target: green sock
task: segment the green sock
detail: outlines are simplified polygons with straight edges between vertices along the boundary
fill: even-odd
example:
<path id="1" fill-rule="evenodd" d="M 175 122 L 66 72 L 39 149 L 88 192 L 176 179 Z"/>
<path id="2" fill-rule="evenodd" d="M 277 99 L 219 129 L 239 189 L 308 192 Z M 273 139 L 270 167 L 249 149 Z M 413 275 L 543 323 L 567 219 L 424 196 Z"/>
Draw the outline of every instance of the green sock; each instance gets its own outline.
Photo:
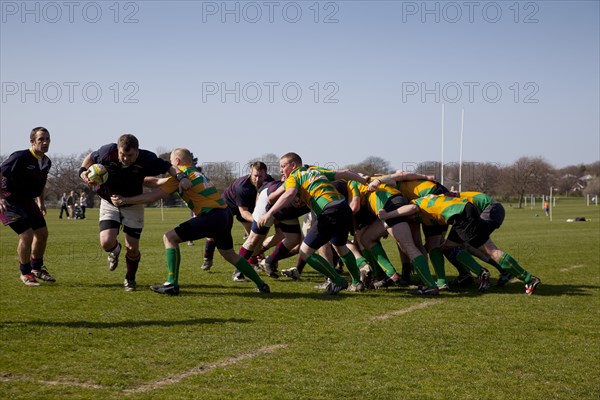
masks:
<path id="1" fill-rule="evenodd" d="M 357 257 L 356 262 L 358 267 L 360 268 L 367 264 L 367 261 L 365 257 L 362 256 L 358 258 Z"/>
<path id="2" fill-rule="evenodd" d="M 335 270 L 324 258 L 319 255 L 315 253 L 310 256 L 306 261 L 310 266 L 325 276 L 330 278 L 334 283 L 340 283 L 343 279 Z"/>
<path id="3" fill-rule="evenodd" d="M 352 278 L 352 284 L 356 284 L 360 282 L 360 272 L 357 265 L 357 261 L 354 255 L 350 250 L 346 255 L 340 256 L 349 272 Z"/>
<path id="4" fill-rule="evenodd" d="M 258 275 L 245 258 L 240 256 L 240 259 L 235 265 L 236 268 L 255 283 L 257 287 L 262 287 L 265 283 Z"/>
<path id="5" fill-rule="evenodd" d="M 165 249 L 168 272 L 167 282 L 171 283 L 178 286 L 178 278 L 180 263 L 180 251 L 179 246 L 175 248 L 167 248 Z"/>
<path id="6" fill-rule="evenodd" d="M 442 285 L 446 283 L 446 279 L 444 261 L 444 256 L 441 249 L 438 247 L 432 249 L 429 253 L 429 257 L 437 276 L 437 284 Z"/>
<path id="7" fill-rule="evenodd" d="M 397 272 L 389 260 L 381 243 L 377 242 L 370 250 L 376 260 L 377 264 L 384 270 L 387 276 L 392 276 Z"/>
<path id="8" fill-rule="evenodd" d="M 465 266 L 471 271 L 478 275 L 480 274 L 482 270 L 482 266 L 471 256 L 471 254 L 464 250 L 460 250 L 457 254 L 457 260 Z"/>
<path id="9" fill-rule="evenodd" d="M 511 272 L 514 276 L 526 283 L 530 282 L 532 278 L 532 275 L 519 265 L 519 264 L 512 256 L 507 253 L 503 253 L 505 254 L 500 258 L 499 263 L 505 271 Z"/>
<path id="10" fill-rule="evenodd" d="M 427 260 L 422 254 L 413 259 L 411 262 L 422 281 L 428 288 L 433 288 L 437 287 L 436 283 L 430 272 Z"/>

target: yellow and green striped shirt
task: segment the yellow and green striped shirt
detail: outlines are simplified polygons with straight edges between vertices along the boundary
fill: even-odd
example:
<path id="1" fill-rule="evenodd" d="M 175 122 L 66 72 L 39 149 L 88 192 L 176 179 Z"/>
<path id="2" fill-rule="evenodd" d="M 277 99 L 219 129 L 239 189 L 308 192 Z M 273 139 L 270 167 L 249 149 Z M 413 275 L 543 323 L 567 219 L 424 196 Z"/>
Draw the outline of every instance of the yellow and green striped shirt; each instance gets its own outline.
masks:
<path id="1" fill-rule="evenodd" d="M 388 200 L 393 197 L 401 194 L 401 192 L 394 187 L 389 185 L 383 184 L 378 185 L 375 191 L 367 191 L 368 186 L 360 184 L 359 188 L 362 196 L 366 201 L 369 207 L 369 209 L 373 214 L 378 215 L 379 210 L 383 209 Z"/>
<path id="2" fill-rule="evenodd" d="M 491 196 L 481 192 L 460 192 L 460 197 L 465 198 L 471 203 L 476 206 L 479 212 L 480 213 L 492 204 L 494 200 Z"/>
<path id="3" fill-rule="evenodd" d="M 397 181 L 396 187 L 402 194 L 405 197 L 409 200 L 413 200 L 430 195 L 435 194 L 439 187 L 439 183 L 433 181 L 418 179 L 419 180 Z"/>
<path id="4" fill-rule="evenodd" d="M 454 216 L 463 212 L 465 207 L 468 202 L 466 198 L 453 197 L 442 195 L 430 195 L 428 196 L 419 198 L 411 201 L 415 204 L 419 206 L 420 210 L 419 216 L 420 222 L 424 225 L 433 226 L 431 225 L 443 226 L 447 226 L 450 219 Z"/>
<path id="5" fill-rule="evenodd" d="M 337 191 L 331 182 L 335 179 L 336 172 L 334 171 L 318 167 L 308 167 L 303 166 L 292 171 L 284 183 L 285 189 L 296 188 L 301 199 L 317 216 L 321 214 L 325 206 L 331 202 L 339 200 L 344 200 L 344 196 Z"/>
<path id="6" fill-rule="evenodd" d="M 174 177 L 169 177 L 167 181 L 159 187 L 167 193 L 177 193 L 194 213 L 196 216 L 202 213 L 206 213 L 216 208 L 225 208 L 227 207 L 220 194 L 207 177 L 206 177 L 193 166 L 179 166 L 179 168 L 186 176 L 191 181 L 192 185 L 190 189 L 182 193 L 178 191 L 179 183 Z"/>

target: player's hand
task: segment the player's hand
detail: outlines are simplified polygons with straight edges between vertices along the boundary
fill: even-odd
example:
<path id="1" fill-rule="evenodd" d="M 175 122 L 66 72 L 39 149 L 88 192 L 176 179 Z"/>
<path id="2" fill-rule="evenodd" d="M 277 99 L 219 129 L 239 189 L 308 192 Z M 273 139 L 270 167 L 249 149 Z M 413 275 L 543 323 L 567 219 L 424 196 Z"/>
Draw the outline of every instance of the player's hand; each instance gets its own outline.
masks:
<path id="1" fill-rule="evenodd" d="M 87 171 L 82 171 L 80 175 L 80 177 L 84 183 L 85 182 L 88 186 L 94 186 L 95 184 L 94 182 L 89 179 L 87 175 Z"/>
<path id="2" fill-rule="evenodd" d="M 7 208 L 6 206 L 6 202 L 4 198 L 0 198 L 0 213 L 4 213 L 5 212 Z"/>
<path id="3" fill-rule="evenodd" d="M 368 185 L 367 191 L 372 192 L 376 191 L 377 187 L 382 183 L 380 179 L 378 178 L 374 178 Z"/>
<path id="4" fill-rule="evenodd" d="M 384 209 L 380 209 L 378 212 L 378 218 L 382 220 L 389 218 L 389 212 L 385 211 Z"/>
<path id="5" fill-rule="evenodd" d="M 264 215 L 257 221 L 257 224 L 260 229 L 261 228 L 266 224 L 269 218 L 268 213 Z"/>
<path id="6" fill-rule="evenodd" d="M 123 197 L 119 195 L 112 195 L 111 197 L 111 201 L 115 206 L 119 206 L 127 204 L 126 203 Z"/>

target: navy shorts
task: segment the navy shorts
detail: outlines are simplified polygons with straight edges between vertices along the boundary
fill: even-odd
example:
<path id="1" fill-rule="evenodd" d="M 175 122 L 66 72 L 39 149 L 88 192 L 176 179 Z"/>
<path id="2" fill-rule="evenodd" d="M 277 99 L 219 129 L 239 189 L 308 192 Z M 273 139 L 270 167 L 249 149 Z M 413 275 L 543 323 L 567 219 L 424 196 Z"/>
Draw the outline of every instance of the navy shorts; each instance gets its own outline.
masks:
<path id="1" fill-rule="evenodd" d="M 47 226 L 45 219 L 36 201 L 32 198 L 15 198 L 8 197 L 5 200 L 8 205 L 8 210 L 3 216 L 3 222 L 19 235 L 29 229 L 36 230 Z"/>
<path id="2" fill-rule="evenodd" d="M 494 229 L 488 222 L 481 219 L 477 209 L 473 204 L 467 203 L 462 213 L 453 217 L 450 222 L 452 227 L 447 239 L 457 243 L 467 243 L 476 248 L 480 247 L 489 240 L 491 234 Z"/>
<path id="3" fill-rule="evenodd" d="M 229 208 L 222 209 L 213 209 L 207 213 L 203 213 L 179 225 L 174 229 L 176 233 L 182 241 L 193 241 L 204 238 L 213 238 L 217 249 L 226 250 L 233 248 L 233 241 L 231 233 L 233 222 L 233 216 Z"/>
<path id="4" fill-rule="evenodd" d="M 404 197 L 399 195 L 396 195 L 387 200 L 383 208 L 387 212 L 393 211 L 403 206 L 408 204 L 408 200 Z M 406 222 L 408 217 L 395 217 L 385 220 L 386 224 L 390 227 L 392 227 L 402 222 Z"/>
<path id="5" fill-rule="evenodd" d="M 310 230 L 304 241 L 307 245 L 314 249 L 318 249 L 329 241 L 335 246 L 341 246 L 346 245 L 352 222 L 352 212 L 346 200 L 326 207 L 317 219 L 317 225 L 316 230 Z"/>

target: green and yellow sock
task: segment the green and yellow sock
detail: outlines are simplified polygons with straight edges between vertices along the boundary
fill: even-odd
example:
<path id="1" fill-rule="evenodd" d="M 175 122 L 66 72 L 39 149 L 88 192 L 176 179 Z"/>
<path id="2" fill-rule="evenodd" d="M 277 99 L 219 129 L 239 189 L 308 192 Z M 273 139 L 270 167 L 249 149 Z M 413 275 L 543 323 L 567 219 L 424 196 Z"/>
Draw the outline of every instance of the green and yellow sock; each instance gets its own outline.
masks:
<path id="1" fill-rule="evenodd" d="M 505 254 L 500 258 L 499 263 L 504 270 L 512 273 L 512 275 L 528 284 L 533 276 L 522 267 L 520 265 L 512 256 L 507 253 L 503 253 Z"/>
<path id="2" fill-rule="evenodd" d="M 167 282 L 171 283 L 178 286 L 178 277 L 180 265 L 180 251 L 179 246 L 175 248 L 166 248 L 165 250 L 168 273 Z"/>
<path id="3" fill-rule="evenodd" d="M 257 287 L 262 287 L 265 283 L 258 275 L 254 269 L 251 266 L 247 260 L 240 256 L 239 261 L 235 265 L 236 268 L 255 283 Z"/>
<path id="4" fill-rule="evenodd" d="M 386 275 L 391 277 L 393 275 L 397 272 L 389 260 L 381 243 L 377 242 L 370 250 L 378 265 L 384 270 Z"/>
<path id="5" fill-rule="evenodd" d="M 325 276 L 329 278 L 335 283 L 340 283 L 344 280 L 327 261 L 321 256 L 315 253 L 310 256 L 306 261 L 310 266 Z"/>
<path id="6" fill-rule="evenodd" d="M 476 261 L 471 254 L 464 250 L 461 250 L 457 253 L 456 258 L 459 262 L 465 266 L 472 272 L 479 276 L 482 270 L 482 266 Z"/>
<path id="7" fill-rule="evenodd" d="M 437 278 L 436 284 L 441 285 L 446 284 L 446 279 L 444 261 L 444 256 L 441 249 L 438 247 L 432 249 L 429 253 L 429 258 L 436 274 Z"/>
<path id="8" fill-rule="evenodd" d="M 354 255 L 350 250 L 344 256 L 340 256 L 344 264 L 348 270 L 352 278 L 352 284 L 356 284 L 360 282 L 360 273 L 359 269 L 357 265 L 357 261 Z"/>
<path id="9" fill-rule="evenodd" d="M 427 260 L 422 254 L 413 259 L 411 262 L 415 270 L 419 276 L 423 283 L 425 285 L 429 288 L 433 288 L 438 287 L 433 277 L 430 272 Z"/>

